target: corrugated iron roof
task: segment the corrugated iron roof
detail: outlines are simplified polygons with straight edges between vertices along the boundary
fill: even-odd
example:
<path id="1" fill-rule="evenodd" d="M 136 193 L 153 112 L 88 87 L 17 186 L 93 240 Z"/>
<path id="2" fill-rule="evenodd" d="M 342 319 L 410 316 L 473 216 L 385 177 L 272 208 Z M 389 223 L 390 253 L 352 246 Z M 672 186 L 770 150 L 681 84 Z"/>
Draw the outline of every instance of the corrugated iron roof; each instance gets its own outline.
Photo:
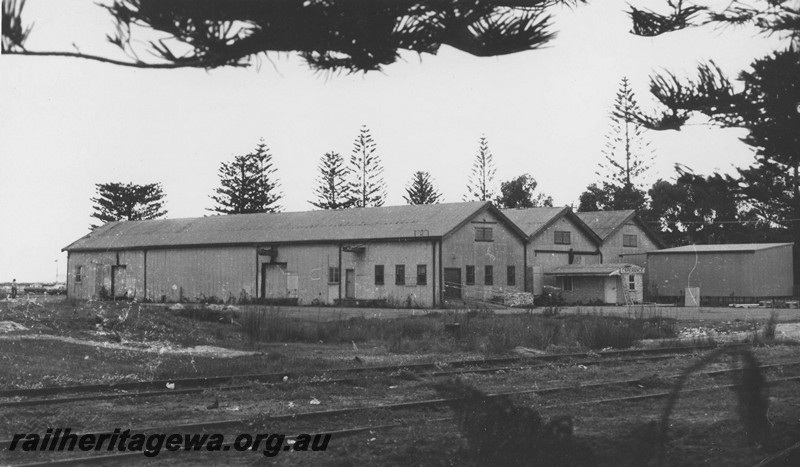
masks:
<path id="1" fill-rule="evenodd" d="M 560 266 L 544 272 L 547 275 L 575 276 L 579 275 L 590 276 L 602 276 L 617 275 L 620 269 L 627 267 L 636 272 L 642 273 L 644 268 L 628 263 L 604 263 L 600 264 L 576 264 Z"/>
<path id="2" fill-rule="evenodd" d="M 565 213 L 569 208 L 565 207 L 535 207 L 537 208 L 513 209 L 503 209 L 500 211 L 513 222 L 531 238 L 554 220 Z"/>
<path id="3" fill-rule="evenodd" d="M 698 245 L 690 245 L 654 251 L 648 252 L 648 254 L 688 253 L 706 253 L 739 252 L 748 252 L 773 248 L 789 246 L 794 245 L 791 243 L 750 243 L 748 244 L 720 244 Z"/>
<path id="4" fill-rule="evenodd" d="M 592 229 L 600 238 L 604 240 L 620 227 L 626 221 L 635 214 L 635 210 L 620 210 L 616 211 L 603 211 L 581 212 L 577 213 L 578 217 Z"/>
<path id="5" fill-rule="evenodd" d="M 567 217 L 575 223 L 577 227 L 586 233 L 595 243 L 600 244 L 601 240 L 590 227 L 585 224 L 569 207 L 539 207 L 535 208 L 515 209 L 505 209 L 500 211 L 505 215 L 521 229 L 527 234 L 529 239 L 532 239 L 563 216 Z"/>
<path id="6" fill-rule="evenodd" d="M 505 217 L 488 202 L 467 202 L 429 205 L 417 205 L 280 213 L 226 215 L 192 218 L 112 222 L 99 228 L 68 246 L 64 250 L 96 250 L 200 245 L 274 243 L 325 241 L 346 241 L 372 239 L 388 239 L 429 237 L 443 237 L 482 210 L 489 209 L 506 221 Z"/>

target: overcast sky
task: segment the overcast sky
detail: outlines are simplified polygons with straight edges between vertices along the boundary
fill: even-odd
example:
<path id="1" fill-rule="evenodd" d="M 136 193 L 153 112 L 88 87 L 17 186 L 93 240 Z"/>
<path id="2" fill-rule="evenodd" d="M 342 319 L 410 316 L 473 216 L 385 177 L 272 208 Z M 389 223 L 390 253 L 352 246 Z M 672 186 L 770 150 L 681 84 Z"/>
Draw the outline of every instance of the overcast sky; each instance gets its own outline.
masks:
<path id="1" fill-rule="evenodd" d="M 711 58 L 732 74 L 780 45 L 747 29 L 693 29 L 650 39 L 630 35 L 624 1 L 596 0 L 587 6 L 557 12 L 558 37 L 545 49 L 494 58 L 478 58 L 444 47 L 437 56 L 407 54 L 396 64 L 366 75 L 316 75 L 294 56 L 276 53 L 258 69 L 180 70 L 140 70 L 66 58 L 0 56 L 0 148 L 2 171 L 0 186 L 0 281 L 54 281 L 57 267 L 63 281 L 67 256 L 59 250 L 88 232 L 95 182 L 163 183 L 169 217 L 206 216 L 220 163 L 252 150 L 262 136 L 271 150 L 285 196 L 282 203 L 286 211 L 309 210 L 319 156 L 331 150 L 348 157 L 361 124 L 369 126 L 385 168 L 389 205 L 403 204 L 404 188 L 415 170 L 429 171 L 448 202 L 461 201 L 480 135 L 487 136 L 497 168 L 496 183 L 530 172 L 557 205 L 577 204 L 578 195 L 593 181 L 610 121 L 608 114 L 621 77 L 627 75 L 644 109 L 651 105 L 648 76 L 661 68 L 692 74 L 699 60 Z M 753 160 L 751 151 L 737 139 L 745 133 L 693 125 L 681 131 L 647 134 L 658 157 L 647 181 L 673 178 L 675 162 L 686 164 L 699 173 L 728 172 Z M 102 41 L 111 28 L 110 17 L 91 0 L 29 0 L 27 15 L 36 23 L 27 45 L 30 50 L 71 50 L 74 41 L 84 53 L 110 51 Z"/>

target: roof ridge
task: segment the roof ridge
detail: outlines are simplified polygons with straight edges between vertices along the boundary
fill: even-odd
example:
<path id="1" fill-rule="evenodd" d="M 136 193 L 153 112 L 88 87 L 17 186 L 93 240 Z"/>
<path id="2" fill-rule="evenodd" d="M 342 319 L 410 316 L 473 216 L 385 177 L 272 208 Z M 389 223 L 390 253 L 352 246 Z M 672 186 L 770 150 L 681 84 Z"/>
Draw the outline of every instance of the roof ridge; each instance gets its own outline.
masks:
<path id="1" fill-rule="evenodd" d="M 220 245 L 324 241 L 329 242 L 376 239 L 441 238 L 465 220 L 488 208 L 495 209 L 489 201 L 479 202 L 458 202 L 427 205 L 403 205 L 335 210 L 314 210 L 294 212 L 227 215 L 109 223 L 93 234 L 83 237 L 64 248 L 65 250 L 186 246 L 197 245 Z M 119 237 L 127 241 L 112 241 L 112 237 Z M 516 229 L 516 225 L 506 219 L 509 225 Z"/>

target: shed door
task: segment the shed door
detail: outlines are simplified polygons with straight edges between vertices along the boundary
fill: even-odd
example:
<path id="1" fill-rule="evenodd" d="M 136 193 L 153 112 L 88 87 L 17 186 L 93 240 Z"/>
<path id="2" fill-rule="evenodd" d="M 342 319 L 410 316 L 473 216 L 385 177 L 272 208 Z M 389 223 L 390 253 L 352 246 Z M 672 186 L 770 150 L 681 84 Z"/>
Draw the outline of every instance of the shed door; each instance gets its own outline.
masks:
<path id="1" fill-rule="evenodd" d="M 346 269 L 345 280 L 345 298 L 350 299 L 355 299 L 355 276 L 354 269 Z"/>
<path id="2" fill-rule="evenodd" d="M 461 268 L 444 268 L 444 282 L 445 280 L 444 295 L 444 299 L 460 299 L 462 296 Z"/>
<path id="3" fill-rule="evenodd" d="M 112 267 L 112 285 L 111 283 L 112 294 L 114 298 L 120 298 L 125 297 L 127 292 L 126 283 L 126 265 L 116 265 Z"/>
<path id="4" fill-rule="evenodd" d="M 262 298 L 284 298 L 287 294 L 286 264 L 262 263 L 261 294 Z"/>
<path id="5" fill-rule="evenodd" d="M 617 277 L 605 277 L 604 286 L 605 284 L 605 304 L 617 304 L 617 284 L 618 280 Z"/>

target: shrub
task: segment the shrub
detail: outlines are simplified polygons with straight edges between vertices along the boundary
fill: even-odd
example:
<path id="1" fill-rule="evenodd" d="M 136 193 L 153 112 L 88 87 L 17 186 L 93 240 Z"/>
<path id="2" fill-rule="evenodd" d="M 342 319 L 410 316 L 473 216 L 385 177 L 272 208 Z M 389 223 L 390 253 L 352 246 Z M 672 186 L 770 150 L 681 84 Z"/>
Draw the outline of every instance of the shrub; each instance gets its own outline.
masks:
<path id="1" fill-rule="evenodd" d="M 778 312 L 772 311 L 770 316 L 765 326 L 762 337 L 764 341 L 770 342 L 775 340 L 776 334 L 776 330 L 778 322 Z"/>
<path id="2" fill-rule="evenodd" d="M 98 298 L 101 300 L 108 300 L 112 299 L 110 291 L 103 285 L 99 291 L 98 294 Z"/>
<path id="3" fill-rule="evenodd" d="M 585 347 L 592 349 L 600 349 L 609 347 L 618 348 L 625 348 L 633 346 L 637 341 L 641 339 L 641 335 L 634 323 L 602 317 L 592 316 L 588 316 L 579 322 L 577 330 L 577 339 L 578 343 Z"/>

